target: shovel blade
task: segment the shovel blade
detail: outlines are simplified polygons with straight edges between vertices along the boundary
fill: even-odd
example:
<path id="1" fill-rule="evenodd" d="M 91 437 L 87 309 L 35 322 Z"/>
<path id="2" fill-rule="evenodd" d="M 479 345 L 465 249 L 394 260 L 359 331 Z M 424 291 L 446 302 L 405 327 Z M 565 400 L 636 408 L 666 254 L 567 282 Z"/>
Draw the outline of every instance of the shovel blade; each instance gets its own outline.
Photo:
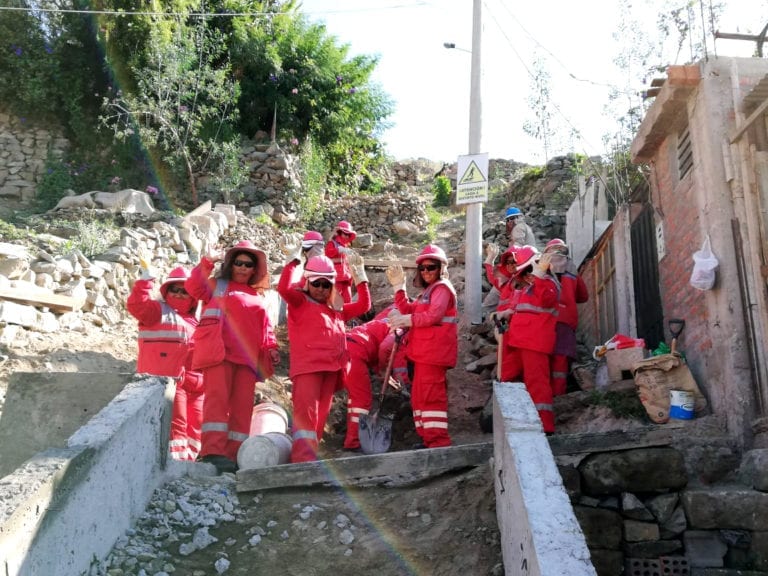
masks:
<path id="1" fill-rule="evenodd" d="M 360 415 L 358 426 L 358 433 L 362 452 L 367 455 L 370 454 L 378 454 L 387 452 L 391 446 L 393 419 L 376 414 Z"/>

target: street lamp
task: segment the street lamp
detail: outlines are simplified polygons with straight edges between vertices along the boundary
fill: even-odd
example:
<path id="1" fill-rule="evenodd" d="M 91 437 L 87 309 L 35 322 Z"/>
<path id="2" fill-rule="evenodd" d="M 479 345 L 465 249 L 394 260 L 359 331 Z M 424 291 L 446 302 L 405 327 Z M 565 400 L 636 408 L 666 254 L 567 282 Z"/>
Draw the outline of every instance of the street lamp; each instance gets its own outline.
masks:
<path id="1" fill-rule="evenodd" d="M 465 237 L 465 313 L 471 324 L 481 324 L 482 317 L 482 202 L 467 203 L 466 212 Z M 481 111 L 481 35 L 482 25 L 481 0 L 473 0 L 472 51 L 457 48 L 455 43 L 445 42 L 444 47 L 450 49 L 456 49 L 471 53 L 471 72 L 469 134 L 469 155 L 479 154 L 481 149 L 482 116 Z"/>
<path id="2" fill-rule="evenodd" d="M 463 48 L 457 47 L 455 43 L 448 42 L 444 42 L 443 45 L 446 49 L 454 49 L 465 52 L 470 53 L 471 53 L 471 51 Z"/>

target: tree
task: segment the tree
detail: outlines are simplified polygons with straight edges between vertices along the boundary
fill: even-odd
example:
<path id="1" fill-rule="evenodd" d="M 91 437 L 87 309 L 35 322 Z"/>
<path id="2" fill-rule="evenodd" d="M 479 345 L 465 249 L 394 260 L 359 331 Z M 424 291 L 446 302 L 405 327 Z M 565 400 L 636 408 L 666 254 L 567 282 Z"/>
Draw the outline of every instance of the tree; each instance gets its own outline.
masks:
<path id="1" fill-rule="evenodd" d="M 225 44 L 220 34 L 208 28 L 201 18 L 190 27 L 180 25 L 175 28 L 173 42 L 163 42 L 156 31 L 150 34 L 150 48 L 146 55 L 146 67 L 132 69 L 136 82 L 135 93 L 116 92 L 104 98 L 102 122 L 113 129 L 116 136 L 126 138 L 137 132 L 142 142 L 161 152 L 166 163 L 187 179 L 193 205 L 197 205 L 198 198 L 195 180 L 197 173 L 233 165 L 230 155 L 237 154 L 237 149 L 227 144 L 237 137 L 233 129 L 237 119 L 236 104 L 239 92 L 237 83 L 233 80 L 225 51 Z M 228 184 L 234 189 L 239 183 L 236 178 Z M 224 175 L 220 175 L 220 182 L 228 181 Z"/>
<path id="2" fill-rule="evenodd" d="M 369 56 L 347 57 L 349 49 L 347 45 L 338 46 L 322 25 L 308 24 L 303 16 L 295 14 L 276 14 L 264 26 L 252 27 L 239 20 L 235 20 L 231 48 L 233 68 L 241 83 L 240 114 L 240 130 L 251 137 L 259 130 L 271 132 L 278 138 L 304 140 L 309 137 L 317 145 L 322 147 L 336 181 L 342 185 L 357 188 L 369 178 L 370 170 L 383 159 L 383 149 L 378 139 L 393 108 L 391 100 L 370 78 L 378 60 Z"/>
<path id="3" fill-rule="evenodd" d="M 542 142 L 545 162 L 548 160 L 554 135 L 552 123 L 553 115 L 553 106 L 551 100 L 551 77 L 544 60 L 537 54 L 534 59 L 533 66 L 533 73 L 530 80 L 529 91 L 527 101 L 534 118 L 526 121 L 523 126 L 524 131 L 530 136 Z"/>

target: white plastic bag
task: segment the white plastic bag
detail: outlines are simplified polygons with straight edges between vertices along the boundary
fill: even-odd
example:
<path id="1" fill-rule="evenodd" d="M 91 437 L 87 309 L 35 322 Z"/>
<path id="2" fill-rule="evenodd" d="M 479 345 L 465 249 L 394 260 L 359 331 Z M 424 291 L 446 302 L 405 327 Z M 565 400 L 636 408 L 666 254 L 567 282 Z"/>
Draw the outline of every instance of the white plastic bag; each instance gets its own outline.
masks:
<path id="1" fill-rule="evenodd" d="M 716 271 L 719 265 L 718 261 L 711 249 L 709 236 L 707 235 L 702 246 L 701 250 L 694 252 L 693 256 L 694 264 L 693 270 L 689 282 L 692 287 L 701 290 L 709 290 L 714 286 L 716 278 Z"/>

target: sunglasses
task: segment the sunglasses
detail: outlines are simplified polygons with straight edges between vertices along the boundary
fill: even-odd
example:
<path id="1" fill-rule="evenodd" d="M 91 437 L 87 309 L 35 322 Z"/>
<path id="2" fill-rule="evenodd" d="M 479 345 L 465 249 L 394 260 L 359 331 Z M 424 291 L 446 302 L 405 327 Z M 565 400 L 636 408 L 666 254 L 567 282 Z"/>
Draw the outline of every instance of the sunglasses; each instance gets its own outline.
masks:
<path id="1" fill-rule="evenodd" d="M 341 235 L 346 236 L 350 236 L 353 234 L 343 231 L 339 230 L 338 233 Z"/>
<path id="2" fill-rule="evenodd" d="M 332 285 L 329 281 L 325 280 L 316 280 L 310 282 L 310 285 L 316 288 L 320 288 L 328 290 L 332 287 Z"/>
<path id="3" fill-rule="evenodd" d="M 254 262 L 250 261 L 235 260 L 234 262 L 233 260 L 232 266 L 237 267 L 245 267 L 249 269 L 254 268 L 256 264 Z"/>
<path id="4" fill-rule="evenodd" d="M 180 295 L 187 296 L 189 295 L 187 291 L 181 286 L 177 285 L 172 285 L 168 287 L 167 292 Z"/>
<path id="5" fill-rule="evenodd" d="M 420 265 L 417 267 L 418 271 L 422 272 L 423 271 L 427 271 L 432 272 L 438 270 L 440 266 L 435 264 L 431 264 L 429 265 Z"/>

